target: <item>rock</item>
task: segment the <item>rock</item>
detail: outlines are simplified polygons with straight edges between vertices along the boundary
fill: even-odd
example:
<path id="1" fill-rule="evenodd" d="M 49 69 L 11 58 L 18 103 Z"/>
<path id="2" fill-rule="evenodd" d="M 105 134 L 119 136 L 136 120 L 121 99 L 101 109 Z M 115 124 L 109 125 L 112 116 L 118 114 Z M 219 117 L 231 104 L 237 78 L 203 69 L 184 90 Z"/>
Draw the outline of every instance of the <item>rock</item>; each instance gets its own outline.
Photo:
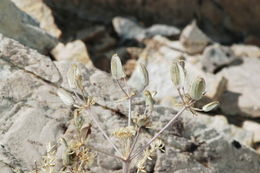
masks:
<path id="1" fill-rule="evenodd" d="M 35 161 L 39 161 L 42 155 L 44 154 L 47 143 L 56 141 L 64 131 L 63 127 L 70 113 L 70 108 L 64 106 L 56 94 L 57 83 L 60 79 L 59 71 L 49 58 L 39 54 L 36 51 L 23 46 L 16 41 L 2 36 L 0 34 L 0 75 L 1 73 L 0 82 L 0 141 L 1 145 L 0 150 L 0 160 L 6 167 L 17 168 L 24 170 L 32 169 L 35 166 L 33 162 Z M 0 172 L 7 172 L 8 168 L 0 166 Z"/>
<path id="2" fill-rule="evenodd" d="M 55 143 L 61 136 L 66 137 L 70 136 L 73 122 L 71 119 L 71 108 L 64 105 L 60 100 L 56 94 L 57 87 L 61 87 L 65 89 L 70 89 L 66 77 L 66 73 L 72 62 L 64 61 L 58 61 L 53 64 L 48 57 L 43 56 L 34 51 L 23 46 L 17 42 L 7 38 L 1 37 L 0 42 L 0 74 L 2 75 L 0 79 L 0 144 L 0 172 L 10 172 L 13 167 L 25 171 L 31 170 L 34 166 L 34 161 L 39 159 L 46 152 L 45 144 L 49 142 Z M 179 171 L 191 172 L 195 171 L 230 172 L 259 172 L 260 166 L 260 156 L 254 151 L 235 140 L 232 136 L 231 132 L 223 133 L 220 131 L 227 128 L 215 130 L 215 128 L 208 126 L 208 122 L 201 119 L 201 116 L 195 117 L 190 112 L 185 112 L 176 120 L 173 125 L 162 134 L 161 139 L 166 143 L 166 154 L 158 153 L 157 156 L 155 170 L 151 165 L 151 171 L 156 172 L 167 170 L 168 172 Z M 112 79 L 111 75 L 93 68 L 87 68 L 82 64 L 78 64 L 79 68 L 82 73 L 83 85 L 88 95 L 93 96 L 97 102 L 89 109 L 90 113 L 98 119 L 106 132 L 110 135 L 119 127 L 126 125 L 127 121 L 126 117 L 128 108 L 127 102 L 114 102 L 125 95 Z M 152 115 L 154 126 L 143 133 L 137 146 L 141 146 L 178 112 L 173 109 L 155 105 L 154 111 Z M 90 171 L 98 173 L 107 172 L 118 172 L 121 168 L 119 162 L 113 159 L 109 159 L 101 154 L 99 154 Z M 96 147 L 112 153 L 111 147 L 104 138 L 98 130 L 97 126 L 93 124 L 91 136 L 88 141 Z M 50 69 L 42 73 L 26 70 L 27 66 L 33 65 L 35 68 L 42 69 L 44 63 L 49 63 Z M 140 102 L 141 98 L 137 97 L 133 101 L 133 111 L 144 111 L 144 107 L 143 102 Z M 63 79 L 58 84 L 50 75 L 58 76 Z M 88 123 L 90 118 L 87 113 L 83 115 Z M 247 133 L 243 130 L 242 132 L 236 131 L 235 134 Z M 120 144 L 117 140 L 112 137 L 115 143 Z M 62 151 L 60 144 L 57 151 Z M 56 161 L 60 161 L 59 155 Z M 25 53 L 21 56 L 15 56 L 20 54 Z M 213 125 L 219 127 L 222 125 Z"/>
<path id="3" fill-rule="evenodd" d="M 254 140 L 253 138 L 254 143 L 256 143 L 260 142 L 260 133 L 259 135 L 260 128 L 260 124 L 252 121 L 246 121 L 244 122 L 243 123 L 243 129 L 248 130 L 246 131 L 251 131 L 254 135 Z"/>
<path id="4" fill-rule="evenodd" d="M 242 64 L 238 66 L 231 66 L 223 69 L 217 74 L 225 77 L 228 81 L 227 89 L 221 97 L 220 100 L 220 107 L 223 112 L 228 115 L 240 115 L 249 117 L 254 118 L 260 117 L 260 106 L 259 102 L 260 94 L 260 90 L 256 81 L 260 81 L 259 75 L 255 75 L 260 73 L 259 69 L 260 61 L 258 58 L 245 58 L 241 59 Z"/>
<path id="5" fill-rule="evenodd" d="M 39 28 L 39 24 L 31 17 L 17 8 L 10 0 L 2 0 L 1 4 L 0 5 L 0 16 L 5 16 L 0 19 L 1 24 L 0 29 L 0 33 L 1 33 L 6 36 L 14 39 L 27 46 L 37 50 L 42 53 L 48 53 L 48 51 L 52 49 L 57 43 L 57 39 L 51 36 L 47 33 L 41 29 Z"/>
<path id="6" fill-rule="evenodd" d="M 65 45 L 63 43 L 59 43 L 51 52 L 55 59 L 59 61 L 65 60 L 66 61 L 79 62 L 87 66 L 92 66 L 92 63 L 88 53 L 87 47 L 85 45 L 81 40 L 76 40 L 72 42 L 70 42 Z"/>
<path id="7" fill-rule="evenodd" d="M 227 48 L 229 47 L 222 46 L 218 44 L 214 44 L 214 45 L 209 46 L 204 50 L 201 61 L 203 70 L 213 73 L 215 72 L 221 68 L 228 65 L 234 61 L 235 60 L 235 56 L 232 50 L 233 49 Z"/>
<path id="8" fill-rule="evenodd" d="M 155 167 L 155 172 L 194 172 L 243 172 L 251 167 L 250 172 L 254 172 L 260 169 L 258 165 L 260 157 L 255 151 L 245 146 L 234 139 L 232 132 L 226 129 L 230 129 L 225 121 L 219 122 L 220 118 L 201 116 L 195 117 L 189 113 L 185 113 L 175 121 L 171 127 L 165 131 L 161 137 L 166 145 L 166 153 L 158 153 L 158 158 Z M 175 113 L 170 110 L 172 109 L 158 108 L 157 106 L 156 111 L 153 115 L 154 120 L 157 124 L 156 131 L 172 117 Z M 244 130 L 241 129 L 235 132 L 243 134 Z M 234 166 L 241 163 L 246 165 L 238 167 Z M 225 159 L 229 159 L 228 163 L 225 163 Z M 249 165 L 247 164 L 252 161 L 256 161 Z M 223 124 L 225 128 L 221 128 L 222 124 Z M 216 123 L 209 123 L 210 121 Z M 231 159 L 233 158 L 240 158 L 238 159 Z M 246 132 L 247 134 L 251 133 Z M 168 116 L 161 116 L 166 115 Z"/>
<path id="9" fill-rule="evenodd" d="M 32 73 L 36 75 L 45 80 L 55 83 L 59 82 L 59 80 L 61 80 L 59 73 L 56 67 L 49 58 L 38 53 L 34 50 L 27 48 L 15 41 L 5 37 L 4 36 L 0 34 L 0 51 L 1 59 L 17 67 L 18 68 L 26 70 L 27 72 Z M 7 76 L 4 72 L 2 76 L 0 72 L 0 74 L 2 79 Z"/>
<path id="10" fill-rule="evenodd" d="M 75 1 L 67 0 L 45 0 L 46 3 L 54 9 L 58 14 L 62 14 L 65 10 L 69 15 L 70 13 L 88 21 L 97 21 L 101 23 L 108 23 L 112 20 L 114 16 L 122 15 L 127 16 L 134 16 L 146 24 L 154 23 L 158 23 L 176 26 L 181 28 L 191 22 L 195 17 L 198 21 L 198 24 L 203 31 L 212 38 L 213 38 L 218 42 L 227 43 L 229 44 L 233 42 L 242 41 L 248 35 L 252 35 L 259 38 L 260 23 L 258 21 L 260 20 L 260 16 L 259 12 L 260 4 L 257 0 L 249 3 L 245 0 L 238 0 L 235 4 L 229 0 L 209 1 L 193 1 L 187 0 L 177 1 L 163 0 L 154 2 L 154 0 L 148 0 L 144 2 L 139 0 L 125 0 L 125 5 L 123 5 L 119 2 L 114 0 L 96 0 L 94 4 L 92 0 L 79 0 Z M 58 15 L 66 25 L 67 20 L 67 16 Z"/>
<path id="11" fill-rule="evenodd" d="M 159 24 L 152 25 L 152 26 L 146 29 L 145 28 L 140 26 L 136 21 L 121 17 L 115 17 L 113 20 L 113 25 L 115 30 L 121 38 L 126 39 L 135 39 L 140 41 L 146 38 L 150 38 L 156 35 L 160 35 L 168 37 L 172 36 L 176 36 L 180 34 L 180 30 L 178 28 L 171 26 Z"/>
<path id="12" fill-rule="evenodd" d="M 242 57 L 247 57 L 252 58 L 250 57 L 256 58 L 260 58 L 260 51 L 259 47 L 251 45 L 246 45 L 238 44 L 234 44 L 236 45 L 232 45 L 231 48 L 233 51 L 235 55 L 235 56 Z"/>
<path id="13" fill-rule="evenodd" d="M 24 1 L 22 0 L 12 0 L 10 1 L 14 2 L 16 6 L 30 15 L 36 19 L 40 22 L 40 27 L 46 31 L 53 36 L 57 38 L 59 38 L 61 34 L 61 31 L 57 26 L 54 21 L 54 18 L 50 9 L 42 0 L 35 1 L 35 0 Z"/>
<path id="14" fill-rule="evenodd" d="M 189 54 L 194 54 L 202 52 L 206 46 L 207 46 L 210 41 L 210 40 L 198 27 L 195 21 L 194 20 L 191 24 L 186 26 L 183 30 L 180 36 L 180 41 L 185 49 Z"/>
<path id="15" fill-rule="evenodd" d="M 155 24 L 150 27 L 146 29 L 146 37 L 150 38 L 156 35 L 159 35 L 167 37 L 176 36 L 180 34 L 180 30 L 178 28 L 171 26 L 159 24 Z"/>
<path id="16" fill-rule="evenodd" d="M 115 17 L 112 22 L 115 30 L 119 36 L 120 37 L 124 39 L 134 39 L 141 40 L 145 38 L 145 30 L 144 28 L 139 26 L 135 21 L 126 18 L 120 17 Z"/>
<path id="17" fill-rule="evenodd" d="M 172 62 L 182 55 L 186 57 L 186 64 L 187 74 L 189 74 L 187 78 L 187 83 L 189 83 L 194 79 L 194 77 L 200 76 L 205 78 L 207 85 L 207 91 L 206 96 L 212 99 L 218 99 L 221 94 L 225 91 L 226 84 L 226 80 L 221 76 L 214 76 L 213 74 L 207 73 L 200 69 L 201 67 L 200 63 L 199 58 L 193 57 L 188 57 L 190 56 L 179 51 L 172 47 L 172 42 L 164 38 L 165 39 L 159 39 L 157 38 L 153 40 L 148 44 L 148 48 L 144 50 L 143 55 L 139 58 L 138 62 L 145 64 L 149 74 L 150 80 L 149 86 L 146 88 L 150 90 L 155 90 L 158 92 L 155 98 L 160 103 L 166 106 L 173 106 L 174 99 L 178 96 L 177 90 L 173 85 L 170 76 L 170 67 Z M 128 82 L 131 87 L 138 89 L 140 84 L 138 77 L 138 72 L 134 71 L 131 77 Z M 196 63 L 190 61 L 195 59 L 197 59 Z M 186 90 L 188 90 L 189 85 L 187 84 Z"/>

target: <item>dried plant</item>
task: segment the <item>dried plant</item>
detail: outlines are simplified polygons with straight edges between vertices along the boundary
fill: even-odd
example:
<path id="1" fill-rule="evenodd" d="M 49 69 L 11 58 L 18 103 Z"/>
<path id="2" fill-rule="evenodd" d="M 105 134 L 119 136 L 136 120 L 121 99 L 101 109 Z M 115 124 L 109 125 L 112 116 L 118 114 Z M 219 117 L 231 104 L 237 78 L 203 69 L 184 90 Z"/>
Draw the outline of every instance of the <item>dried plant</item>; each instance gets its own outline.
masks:
<path id="1" fill-rule="evenodd" d="M 140 93 L 135 93 L 132 89 L 127 86 L 126 78 L 121 61 L 117 54 L 114 54 L 111 60 L 111 72 L 114 80 L 125 95 L 120 101 L 128 101 L 128 118 L 127 125 L 118 129 L 115 129 L 112 135 L 118 139 L 119 143 L 115 143 L 110 136 L 103 129 L 101 124 L 98 120 L 88 109 L 94 104 L 94 100 L 89 96 L 87 96 L 82 83 L 82 77 L 79 69 L 76 65 L 72 65 L 67 74 L 68 82 L 70 87 L 74 93 L 73 95 L 62 89 L 58 89 L 57 93 L 62 101 L 67 105 L 75 107 L 74 118 L 74 124 L 76 128 L 76 137 L 72 139 L 61 139 L 66 147 L 65 154 L 63 160 L 63 167 L 62 171 L 67 171 L 80 173 L 87 172 L 88 168 L 95 156 L 95 152 L 104 154 L 108 156 L 112 157 L 121 161 L 123 169 L 123 173 L 129 173 L 132 161 L 138 157 L 138 161 L 136 163 L 137 172 L 146 172 L 145 167 L 146 161 L 152 158 L 153 154 L 157 149 L 162 150 L 164 146 L 163 142 L 158 138 L 182 113 L 186 110 L 191 111 L 195 116 L 197 111 L 203 111 L 207 112 L 217 107 L 218 102 L 212 102 L 202 107 L 202 109 L 196 108 L 193 107 L 196 102 L 202 98 L 205 93 L 206 86 L 204 78 L 198 77 L 189 85 L 186 79 L 187 72 L 185 69 L 185 63 L 182 57 L 173 62 L 170 71 L 172 81 L 178 92 L 181 101 L 178 105 L 182 106 L 178 113 L 172 116 L 169 122 L 162 127 L 146 144 L 138 148 L 136 144 L 138 141 L 143 128 L 149 128 L 153 123 L 151 119 L 154 107 L 154 96 L 157 92 L 152 92 L 146 89 L 149 83 L 149 76 L 147 70 L 143 64 L 138 64 L 137 69 L 139 74 L 140 84 L 142 85 Z M 106 139 L 111 145 L 115 151 L 115 155 L 89 145 L 87 141 L 91 128 L 91 125 L 86 125 L 82 116 L 82 114 L 86 114 L 90 117 Z M 145 100 L 144 112 L 135 112 L 132 117 L 132 101 L 134 97 L 142 92 Z M 52 170 L 52 159 L 47 159 L 48 162 L 44 162 L 45 167 Z M 50 158 L 47 156 L 54 153 L 48 153 L 46 158 Z M 124 86 L 122 85 L 122 81 L 124 81 Z"/>

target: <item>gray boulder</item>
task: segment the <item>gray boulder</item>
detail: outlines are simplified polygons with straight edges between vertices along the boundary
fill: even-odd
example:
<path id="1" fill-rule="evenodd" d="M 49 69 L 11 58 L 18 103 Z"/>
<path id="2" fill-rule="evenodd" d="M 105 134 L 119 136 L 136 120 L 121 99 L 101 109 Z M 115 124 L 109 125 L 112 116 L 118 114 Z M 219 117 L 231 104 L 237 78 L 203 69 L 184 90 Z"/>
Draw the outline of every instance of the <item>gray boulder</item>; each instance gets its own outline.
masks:
<path id="1" fill-rule="evenodd" d="M 39 23 L 36 21 L 30 16 L 16 7 L 14 3 L 9 0 L 2 0 L 0 4 L 0 33 L 1 33 L 6 36 L 16 40 L 25 45 L 29 47 L 37 50 L 42 53 L 46 53 L 50 51 L 58 42 L 58 40 L 50 35 L 46 32 L 43 30 L 39 28 Z"/>

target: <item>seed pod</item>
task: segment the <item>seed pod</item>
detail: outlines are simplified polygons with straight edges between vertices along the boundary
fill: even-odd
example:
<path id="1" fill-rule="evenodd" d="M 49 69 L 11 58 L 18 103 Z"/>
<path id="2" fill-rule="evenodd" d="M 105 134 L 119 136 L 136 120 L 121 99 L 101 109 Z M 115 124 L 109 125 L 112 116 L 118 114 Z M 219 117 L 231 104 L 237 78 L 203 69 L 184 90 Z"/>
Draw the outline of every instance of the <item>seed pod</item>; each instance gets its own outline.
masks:
<path id="1" fill-rule="evenodd" d="M 216 108 L 217 106 L 218 108 L 219 102 L 218 101 L 214 101 L 212 102 L 211 102 L 203 106 L 202 109 L 204 112 L 208 112 Z"/>
<path id="2" fill-rule="evenodd" d="M 60 98 L 65 104 L 69 106 L 73 105 L 74 101 L 73 97 L 67 92 L 64 90 L 60 88 L 57 90 L 57 93 Z"/>
<path id="3" fill-rule="evenodd" d="M 183 85 L 185 79 L 185 75 L 184 70 L 180 65 L 179 63 L 175 62 L 172 65 L 170 70 L 171 74 L 171 78 L 173 83 L 177 88 Z"/>
<path id="4" fill-rule="evenodd" d="M 185 67 L 185 59 L 183 55 L 181 55 L 178 59 L 178 61 L 180 65 L 184 70 Z"/>
<path id="5" fill-rule="evenodd" d="M 206 83 L 205 85 L 205 80 L 202 78 L 199 77 L 195 80 L 194 80 L 192 84 L 190 89 L 190 93 L 189 93 L 191 98 L 195 100 L 197 100 L 201 99 L 201 98 L 203 95 L 205 91 Z"/>
<path id="6" fill-rule="evenodd" d="M 111 62 L 111 71 L 113 78 L 119 80 L 117 79 L 122 79 L 122 78 L 126 77 L 125 73 L 124 73 L 122 64 L 120 59 L 118 55 L 116 54 L 115 53 L 112 57 Z"/>
<path id="7" fill-rule="evenodd" d="M 80 74 L 79 70 L 76 64 L 72 64 L 67 73 L 67 78 L 69 86 L 71 89 L 76 89 L 77 87 L 77 76 L 81 75 Z"/>
<path id="8" fill-rule="evenodd" d="M 154 100 L 150 91 L 146 90 L 144 92 L 145 100 L 145 104 L 149 114 L 150 113 L 153 111 L 155 101 Z"/>
<path id="9" fill-rule="evenodd" d="M 140 64 L 136 67 L 139 69 L 137 69 L 140 75 L 140 76 L 141 82 L 140 80 L 142 87 L 143 90 L 149 83 L 149 77 L 148 72 L 146 68 L 143 64 Z"/>

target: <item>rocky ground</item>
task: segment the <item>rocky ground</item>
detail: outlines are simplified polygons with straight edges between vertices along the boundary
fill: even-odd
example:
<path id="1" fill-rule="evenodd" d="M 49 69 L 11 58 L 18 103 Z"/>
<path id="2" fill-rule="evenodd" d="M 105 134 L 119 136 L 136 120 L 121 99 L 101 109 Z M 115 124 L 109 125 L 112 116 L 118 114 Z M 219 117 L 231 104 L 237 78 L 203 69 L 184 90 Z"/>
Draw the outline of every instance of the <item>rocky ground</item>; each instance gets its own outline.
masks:
<path id="1" fill-rule="evenodd" d="M 225 0 L 221 1 L 216 5 L 202 1 L 193 8 L 181 19 L 172 23 L 166 23 L 168 17 L 162 16 L 174 7 L 169 5 L 170 1 L 165 1 L 169 6 L 157 18 L 153 15 L 162 4 L 144 3 L 139 2 L 139 7 L 127 8 L 121 16 L 115 16 L 123 6 L 119 4 L 118 11 L 109 12 L 108 7 L 118 2 L 110 1 L 106 4 L 101 0 L 91 4 L 91 7 L 101 6 L 96 10 L 85 11 L 90 2 L 77 0 L 71 1 L 27 0 L 2 0 L 0 4 L 0 138 L 0 173 L 13 173 L 18 170 L 28 171 L 35 167 L 35 161 L 39 161 L 46 151 L 45 145 L 49 142 L 56 143 L 60 137 L 69 135 L 71 130 L 72 108 L 65 105 L 61 102 L 56 93 L 57 88 L 61 87 L 70 90 L 66 78 L 67 71 L 71 64 L 78 63 L 84 74 L 84 86 L 87 92 L 96 98 L 97 103 L 91 108 L 91 113 L 99 118 L 108 133 L 113 133 L 111 127 L 118 127 L 126 123 L 127 107 L 125 103 L 115 103 L 123 94 L 109 74 L 111 56 L 116 52 L 121 57 L 128 77 L 128 85 L 134 88 L 138 88 L 139 84 L 138 72 L 134 68 L 139 61 L 146 65 L 150 78 L 149 90 L 157 90 L 155 111 L 153 117 L 157 124 L 153 129 L 146 132 L 145 136 L 152 136 L 178 109 L 176 105 L 177 93 L 170 80 L 169 68 L 172 61 L 182 55 L 185 59 L 190 80 L 196 76 L 204 77 L 207 84 L 207 94 L 196 107 L 212 100 L 220 101 L 220 107 L 210 114 L 200 114 L 195 117 L 190 112 L 185 112 L 161 137 L 166 144 L 165 153 L 158 152 L 153 160 L 147 167 L 148 172 L 163 173 L 210 172 L 225 173 L 255 173 L 260 172 L 260 105 L 259 101 L 260 95 L 259 81 L 260 49 L 256 46 L 259 42 L 256 36 L 257 25 L 252 26 L 251 22 L 246 22 L 247 17 L 256 14 L 255 10 L 260 4 L 256 2 L 249 13 L 238 21 L 231 8 Z M 92 172 L 100 173 L 107 172 L 119 173 L 122 168 L 120 163 L 102 155 L 98 155 L 91 169 Z M 109 146 L 103 146 L 106 142 L 94 125 L 93 132 L 93 137 L 90 142 L 105 149 L 110 150 Z M 139 110 L 143 108 L 143 100 L 137 100 L 134 109 Z M 213 27 L 221 23 L 225 16 L 229 22 L 223 24 L 223 28 Z M 191 21 L 191 13 L 195 9 L 198 21 Z M 200 24 L 215 17 L 220 16 L 216 19 L 216 23 Z M 186 1 L 182 1 L 185 8 L 178 5 L 180 11 L 188 7 Z M 214 15 L 207 10 L 197 11 L 203 7 L 207 7 L 213 11 Z M 241 8 L 245 3 L 241 0 L 235 6 Z M 142 4 L 145 8 L 143 14 L 139 8 Z M 153 23 L 142 23 L 141 19 L 151 21 Z M 136 11 L 136 17 L 123 17 L 127 14 L 133 16 Z M 225 11 L 226 15 L 218 15 L 221 11 Z M 62 151 L 62 146 L 58 146 L 58 150 Z M 243 29 L 242 36 L 238 34 Z M 203 26 L 203 32 L 199 26 Z M 173 17 L 180 15 L 176 13 Z M 246 31 L 244 25 L 248 26 Z M 245 43 L 255 43 L 251 45 Z"/>

